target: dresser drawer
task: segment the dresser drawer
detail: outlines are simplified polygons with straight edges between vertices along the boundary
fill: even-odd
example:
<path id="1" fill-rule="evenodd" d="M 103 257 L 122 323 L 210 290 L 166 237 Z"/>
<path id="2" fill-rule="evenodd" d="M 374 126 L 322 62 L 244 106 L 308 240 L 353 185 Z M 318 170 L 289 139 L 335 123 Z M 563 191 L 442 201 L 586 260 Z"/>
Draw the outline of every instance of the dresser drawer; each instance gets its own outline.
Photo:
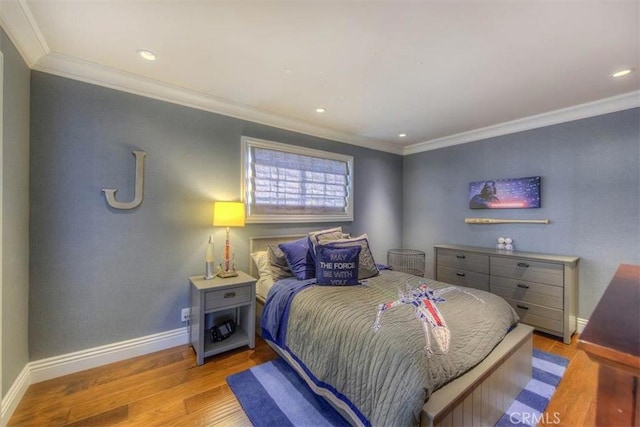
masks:
<path id="1" fill-rule="evenodd" d="M 490 266 L 491 275 L 547 284 L 562 287 L 564 284 L 564 268 L 562 264 L 526 260 L 515 258 L 491 257 Z"/>
<path id="2" fill-rule="evenodd" d="M 489 274 L 489 255 L 478 254 L 462 251 L 458 251 L 446 249 L 438 249 L 436 262 L 439 270 L 441 266 L 451 268 L 485 274 Z"/>
<path id="3" fill-rule="evenodd" d="M 252 285 L 246 285 L 237 287 L 220 290 L 215 290 L 206 292 L 205 297 L 205 311 L 207 311 L 228 306 L 233 306 L 245 303 L 251 302 L 252 292 Z"/>
<path id="4" fill-rule="evenodd" d="M 515 251 L 511 252 L 497 250 L 493 248 L 446 244 L 434 245 L 435 271 L 436 280 L 486 290 L 488 278 L 488 291 L 505 299 L 518 313 L 522 322 L 532 325 L 538 329 L 548 333 L 561 336 L 565 344 L 570 344 L 572 335 L 576 330 L 579 258 L 574 256 Z"/>
<path id="5" fill-rule="evenodd" d="M 564 314 L 563 310 L 554 309 L 520 301 L 509 298 L 504 298 L 515 310 L 519 316 L 521 322 L 537 327 L 559 333 L 562 333 L 564 329 L 564 325 L 563 320 Z"/>
<path id="6" fill-rule="evenodd" d="M 446 267 L 439 265 L 438 267 L 436 280 L 443 282 L 461 286 L 470 287 L 486 291 L 489 291 L 489 276 L 486 274 L 479 273 Z"/>
<path id="7" fill-rule="evenodd" d="M 563 310 L 563 288 L 561 287 L 538 283 L 495 276 L 490 276 L 490 292 L 503 297 L 553 308 Z"/>

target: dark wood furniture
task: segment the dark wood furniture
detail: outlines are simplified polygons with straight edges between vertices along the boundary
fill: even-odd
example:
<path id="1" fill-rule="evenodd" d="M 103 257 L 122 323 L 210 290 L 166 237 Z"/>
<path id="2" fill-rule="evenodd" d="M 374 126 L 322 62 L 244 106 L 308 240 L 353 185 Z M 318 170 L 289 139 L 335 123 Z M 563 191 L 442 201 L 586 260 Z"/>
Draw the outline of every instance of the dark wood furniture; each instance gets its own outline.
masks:
<path id="1" fill-rule="evenodd" d="M 605 426 L 640 426 L 640 266 L 622 264 L 618 269 L 593 313 L 579 340 L 578 347 L 586 352 L 591 359 L 599 364 L 596 425 Z"/>

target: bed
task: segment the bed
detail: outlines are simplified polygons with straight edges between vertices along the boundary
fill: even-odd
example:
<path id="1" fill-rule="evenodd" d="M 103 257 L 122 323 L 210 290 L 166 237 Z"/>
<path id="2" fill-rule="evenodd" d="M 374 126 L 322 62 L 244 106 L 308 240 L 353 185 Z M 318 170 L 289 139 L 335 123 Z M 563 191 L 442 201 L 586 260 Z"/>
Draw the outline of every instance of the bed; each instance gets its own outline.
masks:
<path id="1" fill-rule="evenodd" d="M 460 322 L 452 319 L 450 311 L 454 309 L 456 299 L 472 307 L 480 306 L 484 310 L 498 310 L 503 308 L 493 308 L 490 294 L 462 289 L 452 289 L 451 285 L 432 281 L 421 282 L 421 278 L 383 270 L 380 275 L 367 280 L 364 285 L 353 287 L 334 287 L 308 286 L 296 294 L 289 319 L 288 344 L 269 333 L 267 341 L 305 380 L 314 391 L 323 396 L 348 420 L 355 425 L 416 425 L 434 426 L 459 425 L 493 425 L 531 378 L 531 327 L 518 324 L 497 343 L 474 344 L 470 347 L 482 347 L 480 359 L 469 359 L 465 353 L 469 348 L 466 342 L 477 340 L 473 334 L 461 340 Z M 352 323 L 361 323 L 360 329 L 367 330 L 364 338 L 354 339 L 342 335 L 338 329 L 330 329 L 323 338 L 305 341 L 320 324 L 330 324 L 333 316 L 318 320 L 319 306 L 336 307 L 347 320 L 352 315 L 349 305 L 339 305 L 345 295 L 370 306 L 372 300 L 390 302 L 397 297 L 396 288 L 410 285 L 413 290 L 426 286 L 447 301 L 438 305 L 453 332 L 448 353 L 466 359 L 460 367 L 448 362 L 449 355 L 443 356 L 440 340 L 429 339 L 422 324 L 415 318 L 414 307 L 393 308 L 379 317 L 379 333 L 372 330 L 376 319 L 375 312 L 368 318 L 356 318 Z M 415 364 L 419 364 L 428 359 L 430 368 L 419 372 L 444 371 L 443 378 L 427 381 L 434 386 L 423 387 L 424 378 L 415 380 L 415 375 L 407 375 L 402 366 Z M 253 238 L 250 244 L 251 253 L 266 250 L 269 246 L 305 237 L 297 235 Z M 364 348 L 375 341 L 391 342 L 387 347 L 371 347 L 365 355 L 351 361 L 351 352 L 340 350 L 350 346 Z M 325 350 L 337 355 L 338 362 L 326 363 L 312 355 Z M 385 373 L 371 381 L 371 370 L 367 365 L 381 362 L 390 364 L 372 370 Z M 412 359 L 390 352 L 400 345 L 408 345 Z M 262 313 L 265 302 L 264 290 L 258 293 L 257 312 Z M 256 279 L 261 276 L 253 263 L 249 271 Z M 326 380 L 325 371 L 335 371 L 330 381 Z M 359 396 L 350 394 L 354 388 Z"/>

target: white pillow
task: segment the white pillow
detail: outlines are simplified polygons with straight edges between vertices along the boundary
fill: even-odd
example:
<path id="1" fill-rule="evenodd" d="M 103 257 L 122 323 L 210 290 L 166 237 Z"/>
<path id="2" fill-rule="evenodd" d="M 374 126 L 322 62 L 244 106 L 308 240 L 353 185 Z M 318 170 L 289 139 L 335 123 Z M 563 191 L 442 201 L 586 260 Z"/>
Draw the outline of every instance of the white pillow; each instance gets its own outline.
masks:
<path id="1" fill-rule="evenodd" d="M 271 276 L 263 276 L 256 282 L 256 294 L 260 297 L 266 301 L 269 291 L 273 285 L 274 282 Z"/>
<path id="2" fill-rule="evenodd" d="M 252 253 L 251 257 L 258 270 L 259 278 L 267 277 L 271 278 L 271 272 L 270 265 L 268 257 L 268 253 L 265 249 L 265 251 L 260 251 Z"/>
<path id="3" fill-rule="evenodd" d="M 259 277 L 256 283 L 256 294 L 266 300 L 269 291 L 273 285 L 274 281 L 271 272 L 270 264 L 268 256 L 268 251 L 259 251 L 251 254 L 251 257 L 258 270 Z"/>

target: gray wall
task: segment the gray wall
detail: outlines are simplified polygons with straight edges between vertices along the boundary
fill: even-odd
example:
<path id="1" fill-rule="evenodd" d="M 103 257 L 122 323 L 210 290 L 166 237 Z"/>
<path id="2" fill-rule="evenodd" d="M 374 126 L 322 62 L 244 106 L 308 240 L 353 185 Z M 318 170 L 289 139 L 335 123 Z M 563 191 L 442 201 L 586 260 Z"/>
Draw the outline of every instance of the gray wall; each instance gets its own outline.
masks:
<path id="1" fill-rule="evenodd" d="M 29 357 L 30 361 L 178 328 L 180 308 L 188 306 L 188 275 L 201 273 L 207 235 L 213 234 L 220 247 L 225 232 L 211 226 L 213 200 L 240 200 L 240 136 L 244 135 L 353 155 L 355 159 L 355 222 L 342 224 L 351 233 L 369 232 L 376 260 L 385 262 L 387 248 L 402 246 L 424 249 L 432 259 L 432 245 L 441 242 L 491 246 L 500 234 L 515 238 L 516 249 L 576 255 L 582 257 L 579 314 L 587 319 L 619 263 L 640 263 L 639 138 L 637 109 L 413 155 L 402 157 L 281 130 L 36 72 L 31 73 L 31 184 L 29 330 Z M 543 208 L 533 210 L 475 212 L 467 208 L 468 181 L 533 175 L 543 176 Z M 133 212 L 109 209 L 100 190 L 117 187 L 120 201 L 133 199 L 134 163 L 133 148 L 147 151 L 145 201 Z M 253 225 L 231 231 L 239 269 L 248 267 L 248 238 L 257 235 L 292 234 L 335 224 Z M 551 218 L 551 225 L 465 225 L 464 217 L 482 215 L 509 218 Z M 21 308 L 10 307 L 9 313 L 26 312 L 24 301 Z M 29 166 L 16 164 L 23 177 Z M 23 202 L 22 225 L 29 205 Z M 19 286 L 23 300 L 27 290 Z"/>
<path id="2" fill-rule="evenodd" d="M 451 243 L 494 247 L 499 236 L 513 237 L 517 250 L 573 255 L 580 256 L 579 317 L 588 319 L 619 264 L 640 264 L 640 160 L 639 109 L 633 109 L 620 112 L 413 155 L 404 158 L 403 229 L 403 245 L 425 250 L 432 269 L 434 243 Z M 468 182 L 483 180 L 538 175 L 542 176 L 542 205 L 541 209 L 505 210 L 472 210 L 468 208 Z M 488 217 L 518 219 L 551 219 L 551 225 L 512 224 L 494 225 L 469 225 L 464 223 L 464 217 Z"/>
<path id="3" fill-rule="evenodd" d="M 35 360 L 178 328 L 180 309 L 188 306 L 188 275 L 203 273 L 205 248 L 208 236 L 213 233 L 220 249 L 225 230 L 211 226 L 214 200 L 240 200 L 240 137 L 244 135 L 352 155 L 355 159 L 355 221 L 342 224 L 350 233 L 369 232 L 375 257 L 384 263 L 387 249 L 401 244 L 401 211 L 402 157 L 285 131 L 33 71 L 31 83 L 31 273 L 29 335 L 29 357 Z M 238 268 L 248 268 L 248 238 L 259 235 L 292 234 L 335 224 L 305 224 L 301 225 L 250 225 L 230 232 Z M 145 192 L 143 204 L 131 212 L 109 209 L 100 190 L 104 188 L 116 188 L 119 201 L 133 200 L 134 164 L 133 148 L 146 151 Z"/>
<path id="4" fill-rule="evenodd" d="M 5 395 L 28 361 L 28 341 L 29 241 L 29 111 L 30 71 L 5 33 L 0 29 L 0 49 L 4 56 L 3 89 L 3 132 L 2 165 L 0 169 L 3 174 L 2 207 L 2 307 L 2 395 Z"/>

